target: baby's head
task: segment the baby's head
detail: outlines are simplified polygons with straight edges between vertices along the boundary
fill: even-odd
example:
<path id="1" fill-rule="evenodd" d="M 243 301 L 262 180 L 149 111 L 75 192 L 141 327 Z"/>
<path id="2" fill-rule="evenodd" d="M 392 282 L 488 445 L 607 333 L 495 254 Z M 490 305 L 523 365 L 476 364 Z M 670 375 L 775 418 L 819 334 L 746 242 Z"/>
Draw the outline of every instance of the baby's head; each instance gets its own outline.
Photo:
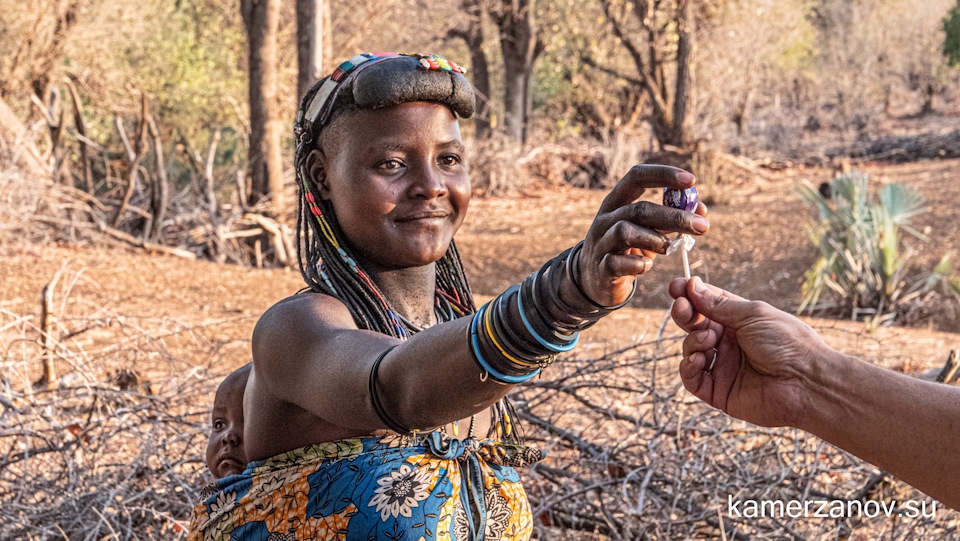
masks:
<path id="1" fill-rule="evenodd" d="M 243 405 L 244 392 L 252 364 L 248 363 L 226 377 L 217 390 L 211 415 L 212 425 L 206 455 L 206 462 L 211 472 L 218 478 L 240 473 L 245 469 L 247 461 L 243 445 L 243 432 L 244 428 Z"/>

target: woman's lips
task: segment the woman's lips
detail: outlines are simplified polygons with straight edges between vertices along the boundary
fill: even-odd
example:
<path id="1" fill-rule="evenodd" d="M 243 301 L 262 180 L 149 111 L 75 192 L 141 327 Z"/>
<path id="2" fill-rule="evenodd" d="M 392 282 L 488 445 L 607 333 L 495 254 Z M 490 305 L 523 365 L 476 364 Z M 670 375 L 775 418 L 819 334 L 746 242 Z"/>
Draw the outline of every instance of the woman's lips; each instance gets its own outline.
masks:
<path id="1" fill-rule="evenodd" d="M 433 211 L 427 211 L 419 212 L 407 215 L 400 218 L 396 221 L 405 222 L 425 220 L 444 219 L 450 215 L 449 211 L 435 210 Z"/>

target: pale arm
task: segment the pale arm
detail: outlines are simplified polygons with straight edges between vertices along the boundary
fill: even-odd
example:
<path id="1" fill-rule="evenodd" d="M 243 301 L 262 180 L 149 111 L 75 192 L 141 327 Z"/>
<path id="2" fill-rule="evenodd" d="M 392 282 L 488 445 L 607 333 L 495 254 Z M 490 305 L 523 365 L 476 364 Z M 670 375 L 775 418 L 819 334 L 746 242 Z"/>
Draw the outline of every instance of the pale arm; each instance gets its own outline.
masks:
<path id="1" fill-rule="evenodd" d="M 762 426 L 791 426 L 803 429 L 880 467 L 952 507 L 960 507 L 960 459 L 956 458 L 960 443 L 960 389 L 916 379 L 845 356 L 828 347 L 810 327 L 794 317 L 761 302 L 750 302 L 713 286 L 704 286 L 698 277 L 691 280 L 676 279 L 669 288 L 675 301 L 672 313 L 675 322 L 690 333 L 684 342 L 680 374 L 686 388 L 700 399 L 734 416 Z M 716 362 L 712 370 L 708 369 L 716 351 Z"/>

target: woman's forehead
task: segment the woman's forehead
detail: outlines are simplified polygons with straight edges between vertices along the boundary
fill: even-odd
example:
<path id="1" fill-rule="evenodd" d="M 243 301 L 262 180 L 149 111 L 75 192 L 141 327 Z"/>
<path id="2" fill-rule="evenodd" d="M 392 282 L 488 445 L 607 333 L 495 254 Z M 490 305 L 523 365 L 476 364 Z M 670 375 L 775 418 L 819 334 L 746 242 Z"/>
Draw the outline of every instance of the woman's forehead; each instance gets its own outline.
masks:
<path id="1" fill-rule="evenodd" d="M 458 119 L 454 113 L 444 105 L 428 102 L 412 102 L 378 109 L 364 109 L 351 111 L 337 118 L 326 130 L 325 139 L 334 139 L 373 148 L 388 148 L 427 144 L 431 146 L 462 146 Z"/>

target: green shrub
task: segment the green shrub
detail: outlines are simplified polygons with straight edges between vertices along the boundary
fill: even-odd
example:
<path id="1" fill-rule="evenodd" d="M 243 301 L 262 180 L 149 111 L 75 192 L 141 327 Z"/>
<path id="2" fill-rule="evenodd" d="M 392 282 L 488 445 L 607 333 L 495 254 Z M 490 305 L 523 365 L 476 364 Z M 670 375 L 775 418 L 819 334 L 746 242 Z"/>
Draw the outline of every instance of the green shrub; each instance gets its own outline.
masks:
<path id="1" fill-rule="evenodd" d="M 949 65 L 956 67 L 960 67 L 960 0 L 958 0 L 957 5 L 952 8 L 946 17 L 942 20 L 945 37 L 943 53 L 947 60 Z"/>
<path id="2" fill-rule="evenodd" d="M 816 305 L 825 287 L 838 295 L 841 305 L 855 319 L 864 315 L 873 326 L 891 322 L 898 306 L 914 298 L 927 288 L 928 275 L 919 281 L 908 278 L 913 251 L 903 238 L 904 232 L 921 239 L 926 238 L 910 226 L 911 218 L 924 211 L 924 199 L 915 189 L 900 183 L 884 185 L 879 191 L 879 202 L 868 195 L 868 177 L 857 171 L 837 178 L 831 183 L 832 199 L 826 199 L 813 187 L 805 185 L 800 188 L 801 196 L 816 207 L 819 213 L 819 221 L 808 226 L 809 239 L 820 249 L 820 257 L 806 273 L 802 289 L 803 299 L 800 310 Z"/>

